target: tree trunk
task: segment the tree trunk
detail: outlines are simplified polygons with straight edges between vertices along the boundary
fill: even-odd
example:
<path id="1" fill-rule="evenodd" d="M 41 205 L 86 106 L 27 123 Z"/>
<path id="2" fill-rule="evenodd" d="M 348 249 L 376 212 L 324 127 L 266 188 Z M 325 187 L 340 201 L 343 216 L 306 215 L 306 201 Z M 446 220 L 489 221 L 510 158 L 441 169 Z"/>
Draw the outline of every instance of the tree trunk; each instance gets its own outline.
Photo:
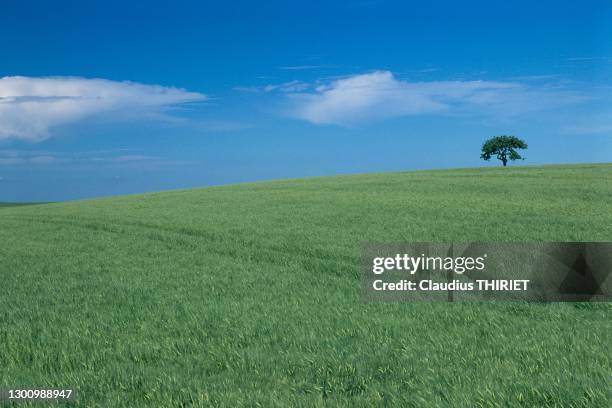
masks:
<path id="1" fill-rule="evenodd" d="M 504 167 L 507 166 L 507 159 L 503 158 L 502 161 Z"/>

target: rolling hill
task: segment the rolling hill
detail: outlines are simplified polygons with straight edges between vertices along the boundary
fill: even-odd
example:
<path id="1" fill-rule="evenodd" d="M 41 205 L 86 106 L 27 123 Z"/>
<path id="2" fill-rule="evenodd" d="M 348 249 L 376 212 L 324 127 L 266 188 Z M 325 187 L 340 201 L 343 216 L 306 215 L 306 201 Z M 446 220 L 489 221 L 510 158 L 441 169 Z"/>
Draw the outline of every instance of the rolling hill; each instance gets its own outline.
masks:
<path id="1" fill-rule="evenodd" d="M 363 241 L 395 242 L 432 241 L 612 241 L 612 164 L 469 169 L 327 177 L 256 183 L 0 209 L 0 368 L 0 383 L 6 386 L 75 387 L 82 406 L 299 406 L 395 404 L 405 406 L 610 406 L 612 359 L 609 342 L 612 325 L 610 304 L 440 303 L 364 303 L 360 301 L 359 248 Z"/>

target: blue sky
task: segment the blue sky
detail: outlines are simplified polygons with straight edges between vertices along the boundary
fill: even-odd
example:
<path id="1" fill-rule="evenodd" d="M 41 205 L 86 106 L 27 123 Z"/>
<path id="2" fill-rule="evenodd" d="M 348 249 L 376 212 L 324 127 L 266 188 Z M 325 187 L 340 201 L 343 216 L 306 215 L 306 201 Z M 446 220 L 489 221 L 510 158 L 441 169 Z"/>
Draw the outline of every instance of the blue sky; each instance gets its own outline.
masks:
<path id="1" fill-rule="evenodd" d="M 0 201 L 53 201 L 280 178 L 433 168 L 496 165 L 479 160 L 479 148 L 485 138 L 499 134 L 516 134 L 529 143 L 525 164 L 612 162 L 612 6 L 607 1 L 558 2 L 445 1 L 401 2 L 368 0 L 340 2 L 154 2 L 11 2 L 3 5 L 0 15 L 0 181 Z"/>

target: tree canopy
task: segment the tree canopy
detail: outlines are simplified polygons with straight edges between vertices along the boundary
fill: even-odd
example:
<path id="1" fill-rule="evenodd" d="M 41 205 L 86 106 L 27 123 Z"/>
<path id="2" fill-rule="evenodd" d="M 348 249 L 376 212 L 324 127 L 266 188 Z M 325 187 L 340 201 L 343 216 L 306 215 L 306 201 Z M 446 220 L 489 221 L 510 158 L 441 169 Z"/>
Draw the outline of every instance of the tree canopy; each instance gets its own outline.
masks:
<path id="1" fill-rule="evenodd" d="M 493 137 L 484 142 L 482 149 L 481 158 L 488 161 L 495 156 L 506 166 L 509 160 L 521 160 L 525 159 L 517 152 L 517 149 L 527 149 L 528 147 L 527 143 L 521 139 L 515 136 L 502 135 Z"/>

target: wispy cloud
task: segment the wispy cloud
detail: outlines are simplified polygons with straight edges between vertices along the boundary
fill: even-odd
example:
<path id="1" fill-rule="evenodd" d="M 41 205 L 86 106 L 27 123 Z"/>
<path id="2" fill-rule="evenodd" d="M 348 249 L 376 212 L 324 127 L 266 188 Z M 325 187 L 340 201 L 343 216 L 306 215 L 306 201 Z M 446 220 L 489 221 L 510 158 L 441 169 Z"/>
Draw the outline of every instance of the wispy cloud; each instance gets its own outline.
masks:
<path id="1" fill-rule="evenodd" d="M 154 157 L 142 155 L 122 155 L 124 156 L 119 156 L 113 159 L 114 161 L 121 162 L 129 162 L 142 161 L 155 159 Z"/>
<path id="2" fill-rule="evenodd" d="M 296 80 L 291 81 L 276 85 L 268 85 L 263 88 L 265 92 L 280 91 L 285 93 L 300 92 L 308 89 L 311 85 L 308 83 Z"/>
<path id="3" fill-rule="evenodd" d="M 234 87 L 233 89 L 237 91 L 244 92 L 273 92 L 273 91 L 285 93 L 301 92 L 313 86 L 309 83 L 297 80 L 292 80 L 294 81 L 290 81 L 278 84 L 270 84 L 261 86 L 245 87 Z"/>
<path id="4" fill-rule="evenodd" d="M 564 127 L 563 133 L 568 134 L 582 135 L 589 134 L 607 134 L 612 135 L 612 115 L 597 115 L 584 118 L 576 123 L 571 124 Z"/>
<path id="5" fill-rule="evenodd" d="M 139 153 L 140 149 L 113 149 L 106 150 L 75 152 L 69 152 L 38 150 L 0 150 L 0 166 L 40 167 L 53 165 L 54 166 L 72 166 L 76 165 L 80 166 L 96 164 L 95 166 L 105 165 L 109 166 L 118 165 L 123 165 L 143 163 L 152 163 L 161 164 L 174 162 L 159 157 L 146 155 Z"/>
<path id="6" fill-rule="evenodd" d="M 102 79 L 90 79 L 74 77 L 46 77 L 42 78 L 24 77 L 2 77 L 0 81 L 0 140 L 10 138 L 34 141 L 39 141 L 50 137 L 50 129 L 56 126 L 70 124 L 97 115 L 117 113 L 124 117 L 128 111 L 130 117 L 141 116 L 162 118 L 169 116 L 161 111 L 183 103 L 207 100 L 206 96 L 200 93 L 187 91 L 183 89 L 156 85 L 148 85 L 132 82 L 120 82 Z"/>
<path id="7" fill-rule="evenodd" d="M 6 152 L 0 151 L 0 166 L 27 165 L 44 165 L 60 163 L 61 159 L 54 155 L 47 152 L 39 152 L 25 153 L 12 151 Z"/>
<path id="8" fill-rule="evenodd" d="M 530 75 L 516 76 L 507 78 L 507 80 L 513 81 L 530 82 L 545 81 L 549 81 L 557 79 L 559 79 L 559 75 L 553 74 L 543 74 L 541 75 Z"/>
<path id="9" fill-rule="evenodd" d="M 612 135 L 612 124 L 603 124 L 599 125 L 570 128 L 570 132 L 577 134 L 608 134 Z"/>
<path id="10" fill-rule="evenodd" d="M 440 69 L 436 67 L 432 67 L 430 68 L 419 69 L 414 72 L 421 73 L 430 73 L 439 71 Z"/>
<path id="11" fill-rule="evenodd" d="M 592 56 L 590 57 L 571 57 L 566 59 L 567 61 L 576 62 L 584 62 L 602 60 L 608 60 L 612 59 L 612 58 L 603 56 Z"/>
<path id="12" fill-rule="evenodd" d="M 320 84 L 308 92 L 295 92 L 287 94 L 291 106 L 289 115 L 317 124 L 333 124 L 349 126 L 358 123 L 392 117 L 416 115 L 449 114 L 486 114 L 498 116 L 510 116 L 557 107 L 565 104 L 582 102 L 585 98 L 575 92 L 555 88 L 537 87 L 518 82 L 482 81 L 445 81 L 411 82 L 399 80 L 389 71 L 377 71 L 336 80 L 325 84 Z"/>

